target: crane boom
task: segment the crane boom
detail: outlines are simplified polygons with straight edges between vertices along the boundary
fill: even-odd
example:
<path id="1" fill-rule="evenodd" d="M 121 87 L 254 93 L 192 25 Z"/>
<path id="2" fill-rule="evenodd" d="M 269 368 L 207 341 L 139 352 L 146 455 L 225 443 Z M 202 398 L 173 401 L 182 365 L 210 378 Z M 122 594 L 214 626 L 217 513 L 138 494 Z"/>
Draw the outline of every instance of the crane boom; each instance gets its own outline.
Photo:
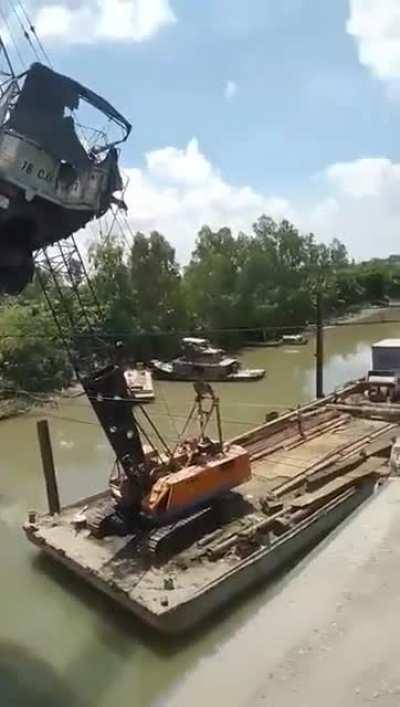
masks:
<path id="1" fill-rule="evenodd" d="M 36 272 L 43 293 L 52 315 L 72 367 L 90 402 L 94 412 L 113 450 L 127 477 L 132 479 L 139 487 L 144 483 L 146 474 L 143 448 L 136 418 L 133 410 L 134 402 L 128 388 L 119 360 L 119 343 L 105 337 L 103 331 L 102 311 L 74 237 L 67 241 L 56 243 L 53 248 L 42 249 L 36 256 Z"/>

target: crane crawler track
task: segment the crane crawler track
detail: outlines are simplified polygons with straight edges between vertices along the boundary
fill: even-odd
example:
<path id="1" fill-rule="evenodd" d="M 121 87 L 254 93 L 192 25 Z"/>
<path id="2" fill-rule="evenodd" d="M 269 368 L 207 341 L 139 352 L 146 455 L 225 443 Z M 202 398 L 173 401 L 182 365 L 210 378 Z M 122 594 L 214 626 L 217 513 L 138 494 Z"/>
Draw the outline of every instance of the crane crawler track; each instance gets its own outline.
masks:
<path id="1" fill-rule="evenodd" d="M 161 564 L 169 561 L 173 556 L 178 554 L 209 534 L 222 527 L 232 521 L 242 517 L 248 512 L 249 508 L 241 495 L 231 492 L 215 501 L 210 505 L 192 514 L 167 525 L 155 528 L 149 535 L 147 541 L 147 550 L 149 557 L 154 564 Z"/>

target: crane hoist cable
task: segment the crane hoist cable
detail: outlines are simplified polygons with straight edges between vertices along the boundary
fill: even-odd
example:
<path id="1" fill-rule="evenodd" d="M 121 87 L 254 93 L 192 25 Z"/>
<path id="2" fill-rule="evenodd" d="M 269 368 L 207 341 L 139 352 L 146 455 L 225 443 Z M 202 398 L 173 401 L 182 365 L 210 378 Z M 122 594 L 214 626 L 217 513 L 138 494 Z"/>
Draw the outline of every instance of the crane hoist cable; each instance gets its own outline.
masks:
<path id="1" fill-rule="evenodd" d="M 29 32 L 26 28 L 17 11 L 16 5 L 14 4 L 14 0 L 8 0 L 9 9 L 10 15 L 14 16 L 18 25 L 19 25 L 22 34 L 28 43 L 31 50 L 36 60 L 40 62 L 41 58 L 39 53 L 33 43 L 30 36 Z"/>
<path id="2" fill-rule="evenodd" d="M 13 47 L 16 56 L 20 64 L 23 71 L 27 68 L 27 64 L 23 57 L 18 45 L 12 26 L 9 20 L 8 15 L 4 8 L 2 3 L 0 1 L 0 18 L 3 24 L 10 43 Z M 4 45 L 5 40 L 2 37 L 2 48 Z"/>
<path id="3" fill-rule="evenodd" d="M 23 16 L 33 37 L 37 44 L 46 62 L 51 67 L 53 66 L 49 55 L 41 39 L 37 34 L 36 29 L 22 1 L 23 0 L 15 0 L 16 4 L 20 9 Z"/>

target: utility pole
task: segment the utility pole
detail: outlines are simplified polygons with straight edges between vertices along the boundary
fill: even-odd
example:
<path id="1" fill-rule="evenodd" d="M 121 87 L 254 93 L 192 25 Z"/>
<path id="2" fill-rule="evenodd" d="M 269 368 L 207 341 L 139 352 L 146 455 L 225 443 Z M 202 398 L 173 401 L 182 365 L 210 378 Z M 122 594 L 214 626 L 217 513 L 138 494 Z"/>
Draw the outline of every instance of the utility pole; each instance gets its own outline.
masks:
<path id="1" fill-rule="evenodd" d="M 322 306 L 322 298 L 319 286 L 316 292 L 316 348 L 315 352 L 316 364 L 316 398 L 324 398 L 323 385 L 323 367 L 324 363 L 323 344 L 323 329 Z"/>

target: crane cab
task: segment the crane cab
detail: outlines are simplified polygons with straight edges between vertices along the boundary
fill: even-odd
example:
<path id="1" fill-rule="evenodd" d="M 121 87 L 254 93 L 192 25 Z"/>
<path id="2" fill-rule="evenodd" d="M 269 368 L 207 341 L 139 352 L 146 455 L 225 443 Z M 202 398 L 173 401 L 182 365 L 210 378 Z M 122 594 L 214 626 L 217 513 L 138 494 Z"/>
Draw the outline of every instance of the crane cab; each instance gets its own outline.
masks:
<path id="1" fill-rule="evenodd" d="M 73 234 L 93 219 L 102 216 L 116 199 L 114 194 L 123 188 L 118 168 L 118 153 L 116 146 L 128 137 L 131 127 L 127 120 L 102 98 L 73 80 L 37 63 L 22 75 L 9 80 L 0 97 L 0 292 L 18 294 L 33 276 L 33 252 Z M 109 142 L 107 134 L 95 129 L 80 129 L 74 114 L 82 101 L 108 120 L 119 130 L 118 138 Z"/>
<path id="2" fill-rule="evenodd" d="M 179 471 L 163 476 L 156 481 L 147 497 L 143 500 L 142 509 L 145 514 L 159 521 L 175 517 L 206 504 L 213 499 L 250 480 L 251 476 L 251 467 L 248 452 L 238 445 L 229 445 L 218 455 L 213 455 L 195 464 L 185 467 Z"/>

